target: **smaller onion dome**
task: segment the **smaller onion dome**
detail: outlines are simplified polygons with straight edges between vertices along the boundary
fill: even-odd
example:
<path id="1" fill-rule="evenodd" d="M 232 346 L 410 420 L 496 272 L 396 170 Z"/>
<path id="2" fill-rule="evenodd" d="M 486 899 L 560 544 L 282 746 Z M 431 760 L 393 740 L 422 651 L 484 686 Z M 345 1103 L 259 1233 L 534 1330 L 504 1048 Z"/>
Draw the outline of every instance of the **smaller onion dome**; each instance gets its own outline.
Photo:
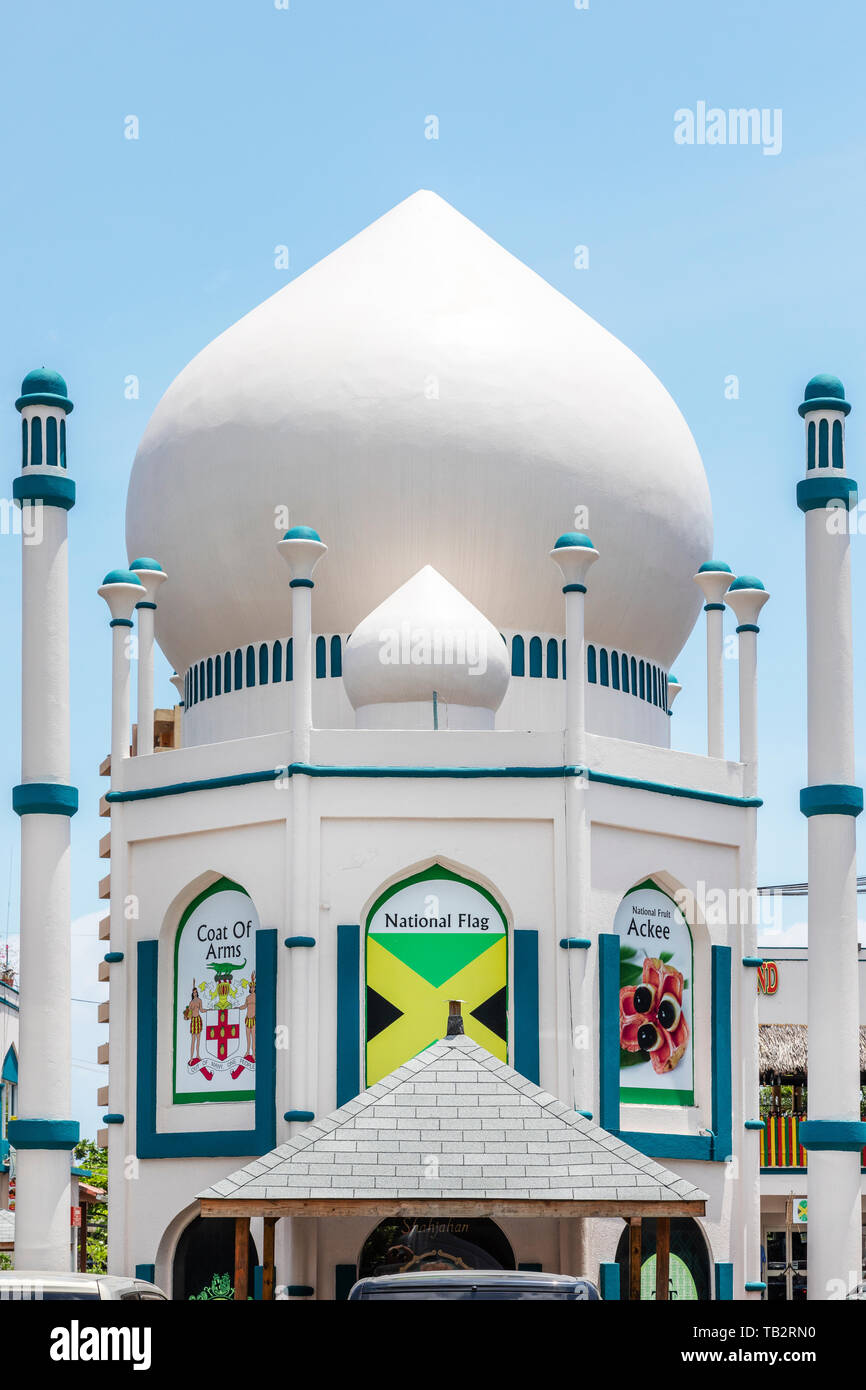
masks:
<path id="1" fill-rule="evenodd" d="M 302 539 L 311 540 L 321 543 L 321 538 L 319 534 L 315 529 L 305 525 L 299 525 L 289 529 L 283 536 L 283 540 L 291 540 Z"/>
<path id="2" fill-rule="evenodd" d="M 797 409 L 802 418 L 810 411 L 821 409 L 838 410 L 847 415 L 851 409 L 851 405 L 845 398 L 845 392 L 843 384 L 839 378 L 831 374 L 817 374 L 807 383 L 802 404 Z"/>
<path id="3" fill-rule="evenodd" d="M 21 385 L 21 393 L 15 404 L 19 411 L 30 405 L 42 404 L 60 407 L 67 413 L 71 413 L 74 405 L 68 397 L 67 381 L 57 372 L 43 368 L 31 370 L 24 378 Z"/>
<path id="4" fill-rule="evenodd" d="M 431 566 L 426 566 L 398 589 L 358 625 L 347 642 L 343 656 L 343 682 L 361 727 L 433 727 L 434 691 L 438 707 L 447 706 L 440 728 L 493 728 L 494 715 L 504 697 L 510 678 L 510 663 L 503 637 L 481 612 Z"/>
<path id="5" fill-rule="evenodd" d="M 765 587 L 763 583 L 754 576 L 748 575 L 742 575 L 735 579 L 730 587 L 729 592 L 745 590 L 757 590 L 764 591 Z"/>

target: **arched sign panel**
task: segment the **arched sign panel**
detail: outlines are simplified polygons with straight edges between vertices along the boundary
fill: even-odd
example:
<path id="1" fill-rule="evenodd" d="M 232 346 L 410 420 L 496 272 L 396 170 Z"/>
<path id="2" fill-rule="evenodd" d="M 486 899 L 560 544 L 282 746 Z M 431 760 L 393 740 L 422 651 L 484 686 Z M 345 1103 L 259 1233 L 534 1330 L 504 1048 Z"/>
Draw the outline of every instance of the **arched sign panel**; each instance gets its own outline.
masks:
<path id="1" fill-rule="evenodd" d="M 446 1034 L 449 999 L 461 999 L 465 1033 L 504 1062 L 507 1058 L 507 925 L 502 909 L 487 890 L 438 865 L 390 887 L 374 904 L 367 919 L 366 952 L 366 1083 L 369 1087 Z"/>
<path id="2" fill-rule="evenodd" d="M 621 902 L 613 926 L 620 939 L 619 1029 L 620 1033 L 620 1099 L 624 1103 L 692 1106 L 694 1101 L 693 1020 L 694 969 L 692 936 L 685 918 L 676 903 L 650 879 L 633 888 Z"/>
<path id="3" fill-rule="evenodd" d="M 242 887 L 223 878 L 199 895 L 185 910 L 176 933 L 174 981 L 174 1057 L 173 1094 L 175 1103 L 253 1100 L 255 1095 L 256 933 L 260 924 L 252 900 Z"/>

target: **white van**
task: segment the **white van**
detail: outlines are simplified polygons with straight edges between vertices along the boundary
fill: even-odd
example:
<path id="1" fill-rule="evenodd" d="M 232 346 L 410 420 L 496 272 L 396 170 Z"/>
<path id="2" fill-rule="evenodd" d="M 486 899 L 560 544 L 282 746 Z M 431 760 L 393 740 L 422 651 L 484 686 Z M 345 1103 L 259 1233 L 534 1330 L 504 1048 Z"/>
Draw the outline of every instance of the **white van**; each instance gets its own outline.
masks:
<path id="1" fill-rule="evenodd" d="M 167 1301 L 167 1295 L 153 1283 L 131 1277 L 91 1273 L 49 1273 L 38 1271 L 0 1271 L 0 1303 L 8 1301 L 32 1301 L 39 1302 L 52 1300 L 87 1301 Z"/>

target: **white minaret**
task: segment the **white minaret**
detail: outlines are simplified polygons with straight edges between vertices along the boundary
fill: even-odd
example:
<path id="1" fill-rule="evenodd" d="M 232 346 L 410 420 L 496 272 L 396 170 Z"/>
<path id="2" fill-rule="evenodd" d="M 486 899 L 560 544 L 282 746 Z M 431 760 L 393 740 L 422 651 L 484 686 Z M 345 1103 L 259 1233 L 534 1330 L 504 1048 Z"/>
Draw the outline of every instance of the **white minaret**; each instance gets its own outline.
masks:
<path id="1" fill-rule="evenodd" d="M 135 605 L 138 616 L 138 675 L 137 698 L 137 752 L 138 756 L 150 754 L 154 751 L 154 628 L 158 589 L 167 577 L 158 562 L 150 558 L 143 557 L 131 562 L 130 572 L 134 574 L 146 591 L 146 596 Z"/>
<path id="2" fill-rule="evenodd" d="M 808 1296 L 811 1301 L 842 1297 L 861 1278 L 861 1239 L 860 1152 L 866 1141 L 866 1124 L 860 1121 L 859 1035 L 855 818 L 863 808 L 863 790 L 854 785 L 854 735 L 851 586 L 848 509 L 856 503 L 856 484 L 845 468 L 844 423 L 850 407 L 839 379 L 822 375 L 809 381 L 799 411 L 806 425 L 806 469 L 797 489 L 797 503 L 805 515 L 808 726 L 808 785 L 800 794 L 801 811 L 808 817 L 808 1118 L 799 1133 L 808 1154 L 809 1247 Z"/>
<path id="3" fill-rule="evenodd" d="M 549 554 L 559 568 L 564 581 L 566 642 L 565 649 L 566 705 L 564 739 L 564 763 L 579 772 L 565 777 L 566 849 L 566 905 L 568 928 L 567 942 L 586 941 L 590 874 L 590 836 L 587 806 L 586 747 L 585 597 L 588 571 L 599 555 L 587 534 L 569 531 L 558 538 Z M 569 985 L 564 994 L 569 1001 L 570 1015 L 563 1033 L 568 1051 L 560 1093 L 569 1096 L 575 1108 L 590 1114 L 594 1106 L 595 1070 L 591 1048 L 577 1046 L 575 1027 L 592 1015 L 593 970 L 588 966 L 586 949 L 567 947 L 563 953 Z"/>
<path id="4" fill-rule="evenodd" d="M 707 730 L 708 756 L 724 758 L 724 684 L 723 639 L 724 598 L 733 578 L 730 567 L 723 562 L 709 561 L 701 566 L 694 579 L 705 596 L 707 667 Z"/>
<path id="5" fill-rule="evenodd" d="M 758 999 L 752 971 L 743 962 L 758 957 L 757 831 L 757 803 L 743 811 L 749 822 L 741 856 L 740 887 L 745 890 L 745 908 L 740 922 L 741 988 L 739 995 L 739 1094 L 735 1099 L 735 1112 L 744 1132 L 739 1178 L 739 1227 L 735 1268 L 749 1297 L 756 1300 L 761 1293 L 760 1186 L 760 1132 L 748 1122 L 755 1123 L 759 1090 Z M 727 602 L 737 618 L 739 681 L 739 758 L 744 768 L 743 795 L 756 803 L 758 755 L 757 718 L 757 619 L 769 596 L 759 578 L 744 574 L 734 580 L 727 592 Z"/>
<path id="6" fill-rule="evenodd" d="M 16 406 L 22 417 L 22 469 L 13 486 L 13 497 L 22 507 L 22 725 L 21 784 L 13 789 L 13 808 L 21 818 L 20 963 L 21 984 L 19 1117 L 8 1123 L 8 1137 L 16 1152 L 16 1264 L 19 1269 L 66 1271 L 70 1269 L 70 1152 L 79 1139 L 79 1125 L 70 1117 L 70 819 L 78 807 L 78 790 L 70 784 L 69 658 L 67 514 L 75 502 L 75 484 L 69 475 L 66 446 L 67 417 L 73 408 L 62 376 L 43 369 L 27 374 Z"/>

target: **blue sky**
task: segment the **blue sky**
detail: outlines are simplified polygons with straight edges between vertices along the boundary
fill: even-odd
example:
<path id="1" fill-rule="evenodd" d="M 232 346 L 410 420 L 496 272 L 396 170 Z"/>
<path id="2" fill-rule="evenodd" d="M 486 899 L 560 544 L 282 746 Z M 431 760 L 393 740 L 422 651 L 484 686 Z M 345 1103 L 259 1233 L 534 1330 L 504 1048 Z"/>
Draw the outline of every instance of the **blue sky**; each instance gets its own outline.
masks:
<path id="1" fill-rule="evenodd" d="M 109 739 L 109 645 L 104 606 L 94 592 L 104 572 L 124 560 L 124 494 L 137 442 L 160 395 L 193 354 L 249 309 L 420 186 L 434 189 L 616 334 L 646 361 L 676 398 L 699 444 L 713 492 L 718 558 L 761 577 L 774 596 L 762 615 L 760 879 L 770 882 L 805 878 L 805 831 L 796 796 L 805 778 L 803 535 L 793 491 L 801 470 L 803 425 L 795 413 L 806 379 L 819 370 L 840 374 L 854 403 L 847 434 L 854 475 L 862 447 L 864 257 L 864 13 L 840 0 L 726 1 L 593 0 L 581 11 L 569 0 L 291 0 L 287 10 L 268 0 L 114 0 L 40 0 L 39 6 L 6 7 L 0 56 L 0 153 L 3 171 L 0 278 L 0 399 L 6 400 L 6 496 L 17 466 L 18 424 L 12 404 L 25 371 L 43 363 L 64 373 L 75 404 L 69 444 L 80 496 L 71 518 L 74 779 L 81 790 L 81 811 L 73 822 L 76 998 L 96 1000 L 98 841 L 98 767 Z M 0 624 L 8 656 L 0 673 L 0 784 L 18 781 L 19 540 L 0 534 Z M 674 112 L 698 104 L 782 110 L 782 149 L 775 157 L 754 146 L 676 145 Z M 704 740 L 704 639 L 699 627 L 675 667 L 684 687 L 673 724 L 676 744 L 701 752 Z M 96 1126 L 95 1005 L 74 1005 L 75 1107 L 89 1132 Z M 11 852 L 11 924 L 17 909 L 18 824 L 7 799 L 0 816 L 0 933 L 4 932 Z M 854 537 L 855 633 L 864 607 L 863 539 Z M 736 756 L 736 661 L 728 662 L 729 756 Z M 858 689 L 866 690 L 866 641 L 857 647 Z M 277 244 L 290 247 L 289 271 L 273 267 Z M 589 246 L 589 269 L 573 268 L 575 245 Z M 157 702 L 174 700 L 163 662 Z M 124 120 L 138 116 L 140 139 L 124 139 Z M 725 377 L 739 378 L 739 399 L 725 399 Z M 429 115 L 439 117 L 439 140 L 424 138 Z M 126 399 L 125 380 L 139 378 L 140 398 Z M 802 919 L 803 903 L 793 901 L 786 922 Z"/>

